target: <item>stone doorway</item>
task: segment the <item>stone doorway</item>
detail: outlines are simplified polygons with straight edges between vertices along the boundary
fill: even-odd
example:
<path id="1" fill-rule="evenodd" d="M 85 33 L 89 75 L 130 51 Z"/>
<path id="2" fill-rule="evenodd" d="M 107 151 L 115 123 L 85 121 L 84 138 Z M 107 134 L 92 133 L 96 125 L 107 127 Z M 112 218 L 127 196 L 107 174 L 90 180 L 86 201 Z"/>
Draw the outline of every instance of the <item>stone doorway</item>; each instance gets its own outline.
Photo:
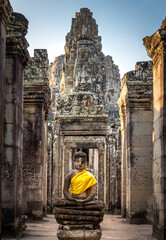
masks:
<path id="1" fill-rule="evenodd" d="M 106 181 L 104 171 L 105 171 L 106 159 L 106 152 L 105 137 L 103 136 L 65 136 L 61 137 L 60 143 L 61 141 L 60 155 L 62 160 L 61 164 L 62 168 L 61 167 L 62 177 L 62 184 L 61 188 L 63 188 L 64 178 L 67 173 L 73 169 L 73 163 L 72 158 L 74 153 L 79 150 L 85 151 L 88 157 L 88 170 L 93 173 L 96 178 L 98 182 L 97 189 L 97 195 L 99 200 L 107 201 L 106 200 L 106 190 L 105 192 L 106 185 Z"/>

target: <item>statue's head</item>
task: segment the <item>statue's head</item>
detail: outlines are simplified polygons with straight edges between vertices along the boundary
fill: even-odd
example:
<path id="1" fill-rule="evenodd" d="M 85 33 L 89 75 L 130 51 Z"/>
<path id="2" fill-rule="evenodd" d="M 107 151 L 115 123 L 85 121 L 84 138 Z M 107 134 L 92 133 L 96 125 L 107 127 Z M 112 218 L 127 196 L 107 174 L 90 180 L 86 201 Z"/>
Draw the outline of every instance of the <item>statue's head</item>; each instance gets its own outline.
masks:
<path id="1" fill-rule="evenodd" d="M 74 155 L 74 158 L 75 168 L 79 170 L 83 170 L 86 169 L 87 165 L 87 156 L 84 152 L 80 151 L 78 153 L 77 151 Z"/>

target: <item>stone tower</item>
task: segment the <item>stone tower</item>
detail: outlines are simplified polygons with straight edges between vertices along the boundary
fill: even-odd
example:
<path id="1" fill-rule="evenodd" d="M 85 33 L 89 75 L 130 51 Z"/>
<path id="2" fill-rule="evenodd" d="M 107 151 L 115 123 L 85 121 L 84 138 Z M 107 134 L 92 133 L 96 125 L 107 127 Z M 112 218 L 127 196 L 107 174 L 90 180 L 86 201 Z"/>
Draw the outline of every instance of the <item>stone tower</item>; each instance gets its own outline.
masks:
<path id="1" fill-rule="evenodd" d="M 71 31 L 66 35 L 65 54 L 56 58 L 50 69 L 50 83 L 52 91 L 53 106 L 52 110 L 55 116 L 56 121 L 56 135 L 55 160 L 53 165 L 59 166 L 55 172 L 57 171 L 58 176 L 55 176 L 54 179 L 59 178 L 62 185 L 52 186 L 55 191 L 55 195 L 61 195 L 64 176 L 68 171 L 72 169 L 72 154 L 80 148 L 87 153 L 89 161 L 89 169 L 95 174 L 98 179 L 98 196 L 110 205 L 110 197 L 106 196 L 108 192 L 106 186 L 109 188 L 110 179 L 108 179 L 110 169 L 105 166 L 110 164 L 110 158 L 114 160 L 114 156 L 110 157 L 108 144 L 109 138 L 113 138 L 119 124 L 118 107 L 117 102 L 120 90 L 120 76 L 118 68 L 114 63 L 111 56 L 105 56 L 102 51 L 101 37 L 98 34 L 98 26 L 89 9 L 83 7 L 72 20 Z"/>

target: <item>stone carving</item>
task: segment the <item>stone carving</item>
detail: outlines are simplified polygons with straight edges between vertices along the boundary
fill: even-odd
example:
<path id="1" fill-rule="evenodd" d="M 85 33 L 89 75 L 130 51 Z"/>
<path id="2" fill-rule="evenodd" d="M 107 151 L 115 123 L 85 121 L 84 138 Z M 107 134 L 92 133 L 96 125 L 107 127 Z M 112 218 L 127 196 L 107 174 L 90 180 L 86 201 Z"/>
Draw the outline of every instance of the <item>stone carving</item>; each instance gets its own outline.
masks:
<path id="1" fill-rule="evenodd" d="M 75 93 L 69 95 L 67 99 L 63 98 L 59 98 L 57 101 L 57 110 L 56 114 L 62 116 L 75 115 L 73 116 L 80 115 L 103 115 L 103 105 L 101 99 L 98 98 L 94 96 L 93 95 L 92 93 L 88 93 L 84 92 L 78 93 L 75 92 Z"/>
<path id="2" fill-rule="evenodd" d="M 21 61 L 24 66 L 25 67 L 29 61 L 29 53 L 27 49 L 29 45 L 25 37 L 26 33 L 27 35 L 28 23 L 29 23 L 27 19 L 22 14 L 13 12 L 10 18 L 10 21 L 7 26 L 7 32 L 6 45 L 7 43 L 6 50 L 7 54 L 13 54 L 18 55 Z"/>
<path id="3" fill-rule="evenodd" d="M 46 111 L 46 118 L 47 116 L 50 105 L 50 93 L 49 82 L 48 80 L 49 76 L 48 67 L 49 67 L 48 63 L 47 50 L 45 49 L 35 49 L 34 53 L 34 57 L 31 57 L 28 65 L 26 69 L 25 68 L 24 85 L 24 103 L 31 101 L 32 102 L 36 101 L 41 102 L 43 102 L 44 107 Z"/>
<path id="4" fill-rule="evenodd" d="M 23 178 L 24 186 L 30 186 L 30 188 L 36 188 L 34 187 L 38 188 L 41 187 L 42 177 L 41 172 L 37 172 L 37 169 L 30 164 L 26 163 L 28 164 L 24 164 L 23 171 Z"/>
<path id="5" fill-rule="evenodd" d="M 9 183 L 10 182 L 12 183 L 14 179 L 14 176 L 13 167 L 10 163 L 6 162 L 4 162 L 3 165 L 2 170 L 3 168 L 2 173 L 2 181 L 5 182 Z"/>
<path id="6" fill-rule="evenodd" d="M 9 21 L 10 16 L 13 10 L 10 4 L 9 0 L 1 0 L 0 5 L 0 12 L 1 10 L 0 20 L 2 17 L 2 21 L 3 19 L 6 25 Z"/>
<path id="7" fill-rule="evenodd" d="M 113 62 L 112 57 L 108 56 L 105 57 L 101 50 L 101 38 L 98 34 L 98 27 L 95 20 L 92 18 L 92 14 L 89 9 L 83 7 L 72 21 L 71 31 L 66 35 L 65 56 L 56 57 L 55 62 L 51 65 L 50 72 L 52 73 L 51 78 L 51 87 L 53 92 L 56 86 L 57 97 L 56 95 L 57 102 L 55 107 L 56 117 L 71 115 L 98 115 L 109 114 L 110 118 L 118 118 L 118 108 L 117 101 L 120 90 L 120 77 L 118 67 Z"/>
<path id="8" fill-rule="evenodd" d="M 58 152 L 56 161 L 63 164 L 63 162 L 65 167 L 64 174 L 68 171 L 68 159 L 62 159 L 64 154 L 60 153 L 59 146 L 64 150 L 64 145 L 70 148 L 79 148 L 83 147 L 89 149 L 93 147 L 98 149 L 100 148 L 98 142 L 94 140 L 96 134 L 104 137 L 104 142 L 106 142 L 106 135 L 114 135 L 119 126 L 119 112 L 117 102 L 120 90 L 120 76 L 118 68 L 114 63 L 111 56 L 105 56 L 102 51 L 101 37 L 98 34 L 98 26 L 89 9 L 83 7 L 75 16 L 72 20 L 71 31 L 66 35 L 65 54 L 56 58 L 54 62 L 50 67 L 50 83 L 52 94 L 53 103 L 52 106 L 52 111 L 50 115 L 54 114 L 55 118 L 55 126 L 56 130 L 55 137 L 59 143 L 56 148 L 57 153 Z M 100 174 L 99 178 L 103 178 L 98 186 L 99 191 L 98 194 L 99 199 L 107 199 L 109 203 L 110 196 L 106 198 L 104 195 L 104 184 L 109 185 L 104 180 L 105 176 L 103 174 L 104 170 L 100 170 L 97 174 Z M 101 162 L 102 167 L 100 168 L 104 169 L 103 160 L 101 160 L 103 156 L 108 156 L 110 161 L 110 155 L 106 153 L 107 145 L 100 153 L 95 155 L 95 162 Z M 76 137 L 71 143 L 66 143 L 66 138 L 61 137 L 69 134 Z M 83 135 L 92 136 L 91 141 L 85 141 Z M 63 182 L 64 175 L 55 175 L 59 178 L 59 182 Z M 62 190 L 62 186 L 58 187 L 59 196 L 61 196 Z M 82 139 L 77 143 L 77 137 L 82 135 Z M 106 177 L 109 183 L 109 169 L 107 172 L 108 177 Z M 98 161 L 98 154 L 101 159 Z M 116 150 L 111 153 L 115 154 Z"/>
<path id="9" fill-rule="evenodd" d="M 86 154 L 80 151 L 74 154 L 75 170 L 67 174 L 65 178 L 64 184 L 64 188 L 63 192 L 66 199 L 60 199 L 55 201 L 55 206 L 54 211 L 57 222 L 61 224 L 57 233 L 58 239 L 73 239 L 79 240 L 84 239 L 89 240 L 93 239 L 95 240 L 99 240 L 101 236 L 100 222 L 103 220 L 104 210 L 104 204 L 98 201 L 94 201 L 96 193 L 96 186 L 97 182 L 93 175 L 86 170 L 87 164 L 87 158 Z"/>

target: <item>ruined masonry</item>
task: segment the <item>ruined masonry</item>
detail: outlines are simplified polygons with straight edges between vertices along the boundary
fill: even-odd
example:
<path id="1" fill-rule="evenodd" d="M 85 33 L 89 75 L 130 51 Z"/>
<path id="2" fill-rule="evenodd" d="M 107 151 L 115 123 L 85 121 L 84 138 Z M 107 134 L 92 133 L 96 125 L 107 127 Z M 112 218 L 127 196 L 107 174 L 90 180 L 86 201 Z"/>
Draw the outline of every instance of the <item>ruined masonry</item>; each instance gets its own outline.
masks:
<path id="1" fill-rule="evenodd" d="M 56 122 L 54 129 L 55 141 L 54 145 L 55 157 L 52 164 L 53 172 L 52 187 L 54 191 L 53 197 L 62 196 L 62 188 L 65 174 L 72 170 L 72 155 L 81 148 L 88 156 L 88 168 L 95 175 L 98 180 L 98 199 L 103 200 L 106 204 L 108 212 L 116 206 L 118 201 L 120 205 L 120 193 L 118 189 L 120 188 L 118 181 L 116 181 L 114 177 L 119 167 L 119 159 L 117 155 L 120 150 L 116 148 L 116 133 L 119 127 L 119 112 L 117 102 L 120 90 L 120 77 L 118 68 L 113 62 L 112 57 L 106 56 L 102 53 L 102 49 L 101 38 L 98 34 L 98 27 L 89 9 L 83 7 L 72 20 L 71 31 L 66 35 L 65 54 L 57 57 L 50 67 L 50 82 L 52 97 L 52 114 L 54 114 Z M 113 185 L 109 185 L 112 179 Z M 51 115 L 50 117 L 50 125 L 51 123 Z M 115 198 L 115 190 L 117 193 Z"/>
<path id="2" fill-rule="evenodd" d="M 135 67 L 135 71 L 127 72 L 122 79 L 122 88 L 118 102 L 120 109 L 121 133 L 121 212 L 122 216 L 127 218 L 127 222 L 132 223 L 146 223 L 152 221 L 152 152 L 152 124 L 153 120 L 152 111 L 152 99 L 153 91 L 152 86 L 153 82 L 152 67 L 152 62 L 138 62 Z"/>
<path id="3" fill-rule="evenodd" d="M 2 169 L 3 151 L 4 131 L 4 109 L 5 111 L 4 104 L 4 98 L 5 98 L 4 94 L 5 74 L 5 69 L 6 49 L 6 31 L 7 25 L 10 19 L 10 16 L 13 10 L 9 2 L 10 1 L 1 1 L 0 4 L 0 225 L 1 227 L 2 219 L 1 209 L 2 203 Z M 1 234 L 1 229 L 0 232 Z"/>
<path id="4" fill-rule="evenodd" d="M 12 10 L 8 1 L 3 1 L 3 7 L 7 7 L 3 9 L 2 14 L 10 14 L 6 28 L 6 39 L 5 38 L 5 32 L 2 32 L 3 41 L 6 40 L 6 55 L 2 60 L 3 74 L 1 81 L 3 82 L 2 91 L 3 91 L 2 102 L 4 109 L 3 129 L 2 142 L 3 140 L 2 163 L 2 183 L 2 198 L 1 202 L 2 220 L 1 226 L 2 234 L 18 237 L 20 236 L 23 228 L 22 219 L 22 163 L 23 145 L 22 141 L 23 137 L 23 81 L 24 69 L 29 60 L 29 54 L 27 50 L 28 44 L 25 38 L 27 32 L 28 22 L 26 18 L 21 14 L 12 12 Z M 3 43 L 1 47 L 5 47 Z"/>
<path id="5" fill-rule="evenodd" d="M 26 39 L 28 21 L 22 14 L 13 12 L 9 0 L 0 0 L 0 7 L 0 236 L 19 239 L 25 228 L 25 219 L 42 219 L 48 212 L 52 213 L 55 198 L 58 203 L 56 211 L 64 211 L 62 204 L 57 198 L 63 197 L 62 188 L 65 174 L 73 169 L 72 157 L 76 151 L 81 150 L 87 154 L 88 160 L 88 170 L 93 173 L 98 181 L 97 192 L 97 198 L 105 203 L 107 213 L 121 214 L 130 223 L 153 223 L 153 237 L 159 240 L 164 240 L 166 236 L 165 221 L 166 217 L 165 174 L 165 103 L 166 61 L 166 17 L 159 30 L 151 36 L 144 38 L 143 43 L 153 62 L 137 62 L 134 71 L 127 72 L 120 82 L 119 70 L 110 56 L 105 56 L 102 52 L 101 38 L 98 34 L 98 27 L 89 9 L 83 7 L 72 20 L 71 31 L 66 35 L 65 54 L 55 58 L 54 62 L 49 66 L 47 50 L 43 49 L 35 49 L 34 57 L 30 57 L 27 49 L 29 45 Z M 82 210 L 84 220 L 89 224 L 89 238 L 100 239 L 102 233 L 99 228 L 93 233 L 97 219 L 101 221 L 104 213 L 95 211 L 88 211 L 89 207 L 74 206 L 74 211 L 65 203 L 67 213 L 77 220 L 78 211 Z M 59 238 L 63 238 L 64 230 L 69 233 L 66 225 L 57 213 L 56 219 L 64 225 L 59 230 Z M 84 227 L 80 237 L 85 237 L 86 233 Z M 73 232 L 73 225 L 71 220 L 69 227 Z M 88 218 L 84 216 L 87 209 Z"/>
<path id="6" fill-rule="evenodd" d="M 156 33 L 149 37 L 144 38 L 143 42 L 148 54 L 153 60 L 153 121 L 153 200 L 153 213 L 154 217 L 153 224 L 153 236 L 160 240 L 164 240 L 166 237 L 166 180 L 165 182 L 166 177 L 166 173 L 165 169 L 166 163 L 166 155 L 165 151 L 166 137 L 165 131 L 166 117 L 165 119 L 166 114 L 165 109 L 166 109 L 165 102 L 165 98 L 166 90 L 165 86 L 166 80 L 166 17 L 162 23 L 161 27 Z"/>
<path id="7" fill-rule="evenodd" d="M 24 150 L 23 153 L 23 207 L 24 213 L 33 218 L 42 219 L 47 212 L 47 146 L 47 120 L 48 112 L 50 105 L 50 92 L 48 74 L 48 68 L 49 66 L 48 61 L 47 50 L 41 49 L 36 49 L 34 52 L 34 57 L 31 58 L 29 64 L 25 70 L 24 83 L 24 108 L 23 113 L 24 117 L 23 126 L 24 130 L 23 145 Z"/>

